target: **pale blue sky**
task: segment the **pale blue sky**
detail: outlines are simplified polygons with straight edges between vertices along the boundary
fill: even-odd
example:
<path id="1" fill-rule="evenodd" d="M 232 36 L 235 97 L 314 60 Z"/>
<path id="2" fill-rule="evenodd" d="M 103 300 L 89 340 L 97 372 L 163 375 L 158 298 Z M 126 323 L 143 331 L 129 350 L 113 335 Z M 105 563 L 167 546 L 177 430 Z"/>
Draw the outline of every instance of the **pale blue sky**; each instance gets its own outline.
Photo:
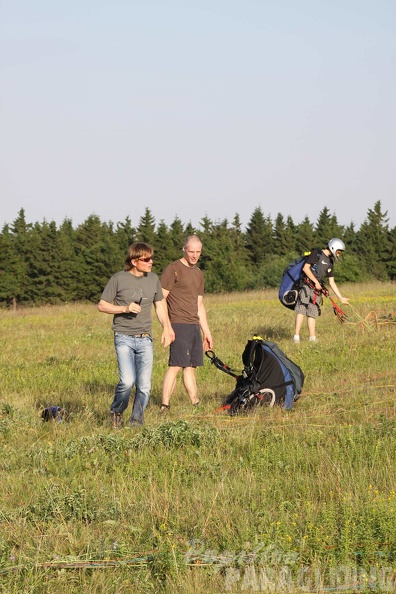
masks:
<path id="1" fill-rule="evenodd" d="M 326 205 L 342 224 L 361 224 L 377 199 L 388 212 L 391 226 L 395 226 L 396 158 L 396 2 L 392 0 L 198 0 L 183 1 L 26 0 L 0 1 L 1 132 L 0 151 L 0 225 L 12 222 L 23 207 L 29 222 L 71 219 L 76 226 L 94 212 L 104 221 L 123 221 L 128 214 L 135 225 L 148 206 L 158 223 L 162 218 L 169 224 L 176 216 L 195 225 L 206 215 L 216 222 L 239 213 L 244 226 L 257 206 L 274 218 L 280 212 L 298 223 L 307 215 L 313 223 Z"/>

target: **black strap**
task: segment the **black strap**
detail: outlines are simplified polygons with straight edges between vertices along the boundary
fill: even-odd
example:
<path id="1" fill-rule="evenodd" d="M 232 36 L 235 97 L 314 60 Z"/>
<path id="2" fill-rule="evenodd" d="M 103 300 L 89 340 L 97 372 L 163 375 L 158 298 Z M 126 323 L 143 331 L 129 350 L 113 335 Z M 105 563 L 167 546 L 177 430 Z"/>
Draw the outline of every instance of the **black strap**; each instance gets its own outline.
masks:
<path id="1" fill-rule="evenodd" d="M 238 374 L 232 369 L 224 363 L 216 356 L 214 351 L 210 350 L 209 350 L 204 353 L 216 367 L 222 371 L 235 378 L 241 377 L 240 376 L 240 374 Z"/>
<path id="2" fill-rule="evenodd" d="M 275 390 L 276 389 L 290 385 L 292 385 L 294 383 L 293 380 L 289 380 L 289 381 L 276 385 L 271 387 L 271 389 Z"/>

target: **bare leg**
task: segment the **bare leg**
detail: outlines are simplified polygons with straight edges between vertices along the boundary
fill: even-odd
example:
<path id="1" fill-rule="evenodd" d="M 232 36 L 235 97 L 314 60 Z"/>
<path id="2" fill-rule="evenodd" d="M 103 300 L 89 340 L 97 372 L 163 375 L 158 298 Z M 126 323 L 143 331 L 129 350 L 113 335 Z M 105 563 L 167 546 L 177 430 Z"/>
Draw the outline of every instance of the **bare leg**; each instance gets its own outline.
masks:
<path id="1" fill-rule="evenodd" d="M 191 400 L 192 404 L 198 404 L 199 402 L 198 393 L 195 374 L 196 368 L 194 367 L 187 367 L 183 369 L 183 380 L 185 388 Z"/>
<path id="2" fill-rule="evenodd" d="M 176 380 L 178 374 L 182 367 L 169 366 L 165 374 L 163 382 L 162 399 L 162 404 L 168 406 L 169 406 L 171 396 L 173 392 L 175 386 Z"/>
<path id="3" fill-rule="evenodd" d="M 315 336 L 316 323 L 316 319 L 308 316 L 307 321 L 309 333 L 310 338 L 314 338 Z"/>
<path id="4" fill-rule="evenodd" d="M 300 333 L 304 319 L 304 314 L 302 314 L 298 313 L 297 315 L 296 313 L 295 324 L 295 336 L 299 336 L 300 334 Z"/>

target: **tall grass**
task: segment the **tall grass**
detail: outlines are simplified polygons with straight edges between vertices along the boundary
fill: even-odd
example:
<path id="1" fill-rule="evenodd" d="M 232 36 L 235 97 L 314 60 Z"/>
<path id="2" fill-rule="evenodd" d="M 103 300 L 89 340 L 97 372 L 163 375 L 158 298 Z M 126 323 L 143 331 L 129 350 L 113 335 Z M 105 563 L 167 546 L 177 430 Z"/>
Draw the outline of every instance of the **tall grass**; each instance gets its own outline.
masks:
<path id="1" fill-rule="evenodd" d="M 342 287 L 354 307 L 343 306 L 351 323 L 341 325 L 326 302 L 318 326 L 319 343 L 309 344 L 304 327 L 301 345 L 292 344 L 294 314 L 278 304 L 274 290 L 205 297 L 216 354 L 232 368 L 240 370 L 242 349 L 254 332 L 275 342 L 306 372 L 303 394 L 290 413 L 280 408 L 258 409 L 246 416 L 231 417 L 215 411 L 236 382 L 207 361 L 197 373 L 202 406 L 193 410 L 179 380 L 166 419 L 159 412 L 162 379 L 167 365 L 167 352 L 159 344 L 160 327 L 155 321 L 155 363 L 152 394 L 143 431 L 125 428 L 115 433 L 110 424 L 109 408 L 118 377 L 109 316 L 98 313 L 95 305 L 71 305 L 1 312 L 0 434 L 2 483 L 0 518 L 0 593 L 216 592 L 266 589 L 261 568 L 289 571 L 288 591 L 294 591 L 301 568 L 320 569 L 322 576 L 337 566 L 359 568 L 358 590 L 373 589 L 373 579 L 363 579 L 374 568 L 394 568 L 396 547 L 395 384 L 396 291 L 392 283 Z M 51 404 L 63 406 L 70 414 L 69 421 L 43 423 L 40 410 Z M 319 580 L 301 585 L 299 591 L 325 591 L 332 588 Z"/>

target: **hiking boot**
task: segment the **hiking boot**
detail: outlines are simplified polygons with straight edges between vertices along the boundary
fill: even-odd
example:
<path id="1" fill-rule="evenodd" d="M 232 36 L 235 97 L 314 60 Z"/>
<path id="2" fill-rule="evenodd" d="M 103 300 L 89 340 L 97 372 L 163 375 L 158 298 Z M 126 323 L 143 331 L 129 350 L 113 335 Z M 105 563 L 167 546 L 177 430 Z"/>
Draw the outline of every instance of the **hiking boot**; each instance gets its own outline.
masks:
<path id="1" fill-rule="evenodd" d="M 122 413 L 118 412 L 111 412 L 112 416 L 113 428 L 116 429 L 120 429 L 122 426 L 123 418 Z"/>

